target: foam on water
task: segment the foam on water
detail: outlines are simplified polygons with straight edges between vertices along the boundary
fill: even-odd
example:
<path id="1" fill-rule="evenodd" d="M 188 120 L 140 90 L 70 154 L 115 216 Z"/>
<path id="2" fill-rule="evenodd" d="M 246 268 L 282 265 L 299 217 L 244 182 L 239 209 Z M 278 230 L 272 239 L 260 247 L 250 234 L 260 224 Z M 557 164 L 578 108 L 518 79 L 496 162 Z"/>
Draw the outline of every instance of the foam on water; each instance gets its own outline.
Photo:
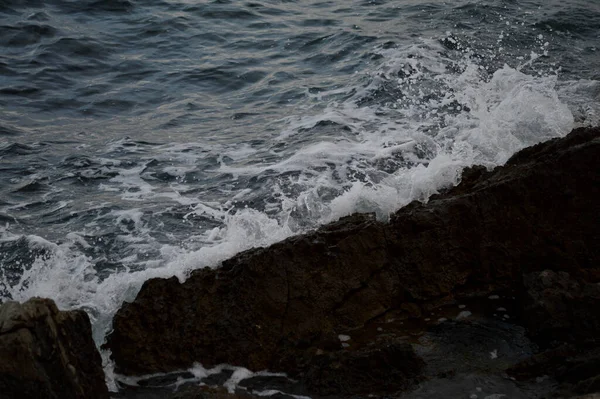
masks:
<path id="1" fill-rule="evenodd" d="M 30 251 L 38 254 L 16 282 L 0 280 L 6 298 L 23 301 L 33 296 L 52 297 L 62 309 L 83 308 L 91 315 L 96 343 L 101 344 L 110 328 L 111 318 L 125 300 L 131 300 L 148 278 L 177 276 L 183 282 L 193 269 L 219 266 L 220 262 L 248 248 L 268 245 L 355 212 L 375 212 L 382 221 L 397 209 L 414 200 L 425 201 L 441 189 L 458 183 L 462 168 L 478 163 L 490 168 L 502 164 L 518 150 L 544 140 L 565 135 L 577 124 L 598 124 L 600 112 L 590 104 L 599 98 L 600 88 L 598 81 L 561 82 L 553 71 L 531 73 L 524 71 L 536 64 L 536 56 L 491 70 L 467 49 L 452 57 L 439 40 L 421 40 L 407 47 L 373 49 L 383 61 L 357 76 L 354 85 L 310 94 L 314 106 L 283 120 L 280 133 L 260 148 L 246 143 L 223 144 L 206 142 L 153 146 L 151 154 L 140 153 L 143 160 L 130 166 L 116 158 L 98 157 L 90 176 L 105 176 L 98 188 L 102 198 L 88 208 L 98 210 L 98 216 L 79 231 L 73 231 L 57 243 L 33 234 L 23 238 Z M 94 255 L 84 251 L 97 244 L 90 242 L 100 223 L 116 226 L 116 240 L 125 248 L 118 268 L 103 276 L 97 271 Z M 187 238 L 156 238 L 163 226 L 150 223 L 168 209 L 178 206 L 185 210 L 179 220 L 193 231 Z M 11 233 L 10 225 L 0 228 L 0 243 L 18 242 L 24 237 Z M 125 141 L 111 143 L 106 154 L 137 150 Z M 115 196 L 130 208 L 102 210 Z M 250 371 L 236 370 L 228 388 L 234 387 Z M 116 387 L 107 354 L 103 353 L 110 387 Z M 168 184 L 155 178 L 160 171 L 170 178 Z M 149 172 L 158 161 L 161 170 Z M 252 188 L 240 181 L 258 182 Z"/>
<path id="2" fill-rule="evenodd" d="M 232 366 L 225 364 L 218 365 L 212 368 L 205 368 L 201 363 L 195 363 L 192 367 L 186 370 L 175 371 L 171 373 L 160 373 L 134 377 L 130 376 L 116 376 L 116 379 L 122 384 L 131 387 L 139 387 L 145 382 L 150 381 L 155 378 L 160 378 L 172 376 L 176 376 L 176 380 L 169 384 L 162 385 L 160 387 L 178 389 L 183 385 L 195 384 L 201 386 L 206 386 L 205 380 L 212 376 L 217 376 L 225 372 L 231 373 L 222 385 L 229 393 L 233 394 L 239 389 L 248 391 L 248 388 L 239 385 L 244 381 L 257 377 L 282 377 L 287 379 L 286 373 L 275 373 L 267 371 L 261 371 L 253 372 L 243 367 Z M 264 390 L 258 390 L 250 389 L 251 393 L 258 396 L 270 396 L 282 392 L 274 389 Z M 284 394 L 299 399 L 308 399 L 308 397 L 299 395 Z M 296 381 L 288 379 L 290 383 Z"/>

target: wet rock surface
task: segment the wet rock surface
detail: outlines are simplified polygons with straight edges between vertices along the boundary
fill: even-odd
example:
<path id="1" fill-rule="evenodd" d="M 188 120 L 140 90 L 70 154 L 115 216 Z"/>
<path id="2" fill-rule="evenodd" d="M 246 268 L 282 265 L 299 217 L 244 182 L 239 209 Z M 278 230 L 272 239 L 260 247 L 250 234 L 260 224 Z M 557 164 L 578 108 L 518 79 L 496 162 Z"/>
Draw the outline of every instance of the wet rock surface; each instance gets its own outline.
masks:
<path id="1" fill-rule="evenodd" d="M 382 394 L 404 390 L 416 382 L 425 363 L 415 353 L 411 345 L 397 340 L 354 351 L 344 351 L 340 353 L 331 353 L 315 356 L 302 379 L 310 393 L 320 396 L 329 396 L 333 395 L 347 397 L 359 394 L 366 395 Z"/>
<path id="2" fill-rule="evenodd" d="M 219 270 L 195 270 L 183 284 L 175 278 L 147 280 L 134 302 L 124 304 L 114 319 L 114 332 L 106 339 L 120 374 L 135 375 L 184 369 L 199 361 L 208 366 L 226 363 L 261 370 L 283 371 L 304 383 L 312 395 L 346 397 L 371 390 L 373 379 L 365 377 L 363 366 L 372 364 L 373 375 L 392 384 L 381 388 L 390 394 L 420 384 L 410 397 L 433 397 L 440 394 L 439 380 L 458 385 L 487 374 L 501 380 L 516 369 L 520 377 L 507 383 L 512 387 L 549 378 L 555 383 L 529 391 L 517 387 L 522 397 L 543 397 L 551 391 L 566 397 L 590 393 L 598 388 L 596 351 L 600 338 L 599 305 L 600 259 L 600 129 L 577 129 L 566 137 L 526 148 L 493 172 L 477 167 L 465 171 L 460 185 L 430 199 L 427 204 L 415 202 L 396 212 L 387 223 L 376 221 L 372 215 L 352 215 L 304 236 L 294 237 L 270 247 L 250 250 L 224 262 Z M 587 372 L 568 378 L 554 364 L 567 344 L 569 367 L 583 367 Z M 484 362 L 472 357 L 473 347 L 490 358 Z M 398 352 L 382 355 L 392 339 Z M 462 345 L 451 337 L 466 336 Z M 559 351 L 543 357 L 543 351 Z M 386 372 L 377 364 L 389 364 Z"/>
<path id="3" fill-rule="evenodd" d="M 54 398 L 59 399 L 82 398 L 108 398 L 109 394 L 105 382 L 101 359 L 92 338 L 91 324 L 85 311 L 59 311 L 52 300 L 34 298 L 22 304 L 15 302 L 6 302 L 0 306 L 0 398 Z"/>
<path id="4" fill-rule="evenodd" d="M 600 293 L 600 284 L 582 278 L 578 279 L 563 271 L 555 272 L 551 270 L 545 270 L 524 275 L 524 323 L 531 335 L 535 337 L 537 341 L 547 345 L 552 345 L 554 341 L 577 341 L 580 345 L 587 342 L 594 344 L 600 337 Z"/>

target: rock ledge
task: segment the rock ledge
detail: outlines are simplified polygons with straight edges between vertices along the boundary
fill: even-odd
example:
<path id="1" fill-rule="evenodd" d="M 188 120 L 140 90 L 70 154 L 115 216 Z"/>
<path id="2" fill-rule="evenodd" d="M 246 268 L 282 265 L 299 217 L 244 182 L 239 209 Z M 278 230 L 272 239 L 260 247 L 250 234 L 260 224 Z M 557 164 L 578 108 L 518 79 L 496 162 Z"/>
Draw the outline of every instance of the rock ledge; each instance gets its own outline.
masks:
<path id="1" fill-rule="evenodd" d="M 479 166 L 464 171 L 460 185 L 430 199 L 427 204 L 414 202 L 396 212 L 388 223 L 377 222 L 372 215 L 352 215 L 303 236 L 293 237 L 268 248 L 251 249 L 225 262 L 219 270 L 196 270 L 182 285 L 176 278 L 147 280 L 134 302 L 124 304 L 114 318 L 114 329 L 107 342 L 120 373 L 135 375 L 184 369 L 199 361 L 208 366 L 225 363 L 261 370 L 283 371 L 302 378 L 320 393 L 323 374 L 352 364 L 352 353 L 377 353 L 378 348 L 391 344 L 376 333 L 383 326 L 394 327 L 394 336 L 414 345 L 415 339 L 438 324 L 441 318 L 456 318 L 456 304 L 469 303 L 473 316 L 498 317 L 488 298 L 504 298 L 502 306 L 510 312 L 511 321 L 526 327 L 528 336 L 544 350 L 566 344 L 575 345 L 578 350 L 598 346 L 600 338 L 600 313 L 596 312 L 600 297 L 600 128 L 580 128 L 563 138 L 532 146 L 514 155 L 505 165 L 489 172 Z M 394 341 L 395 354 L 401 353 L 407 368 L 394 366 L 398 382 L 388 391 L 404 390 L 423 375 L 423 362 L 410 350 Z M 330 383 L 323 394 L 350 394 Z M 338 381 L 357 381 L 352 376 L 332 373 Z M 339 335 L 353 337 L 343 348 Z M 315 373 L 315 363 L 323 366 Z"/>

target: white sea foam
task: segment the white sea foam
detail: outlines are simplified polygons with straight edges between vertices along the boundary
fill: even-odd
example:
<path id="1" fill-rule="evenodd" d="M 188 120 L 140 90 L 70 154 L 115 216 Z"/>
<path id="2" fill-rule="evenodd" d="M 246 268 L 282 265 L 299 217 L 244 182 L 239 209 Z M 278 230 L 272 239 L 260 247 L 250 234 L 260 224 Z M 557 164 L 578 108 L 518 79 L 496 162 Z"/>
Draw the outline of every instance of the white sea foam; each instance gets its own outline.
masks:
<path id="1" fill-rule="evenodd" d="M 183 383 L 187 384 L 194 383 L 200 385 L 205 385 L 204 379 L 211 376 L 219 374 L 225 371 L 230 371 L 232 375 L 223 383 L 223 387 L 233 394 L 238 389 L 247 389 L 239 386 L 242 381 L 256 377 L 282 377 L 287 378 L 286 373 L 280 373 L 270 372 L 265 370 L 261 371 L 253 372 L 243 367 L 232 366 L 227 364 L 221 364 L 211 368 L 205 368 L 201 363 L 195 363 L 192 367 L 186 370 L 175 371 L 171 373 L 160 373 L 138 376 L 128 376 L 113 374 L 113 382 L 117 381 L 122 384 L 130 386 L 140 386 L 140 382 L 157 377 L 164 377 L 170 374 L 186 371 L 192 377 L 185 377 L 179 376 L 174 384 L 171 384 L 173 388 L 179 388 Z M 269 396 L 283 392 L 275 390 L 264 390 L 251 393 L 260 396 Z M 290 396 L 300 399 L 306 399 L 309 397 L 294 395 Z M 290 383 L 295 381 L 289 379 Z"/>

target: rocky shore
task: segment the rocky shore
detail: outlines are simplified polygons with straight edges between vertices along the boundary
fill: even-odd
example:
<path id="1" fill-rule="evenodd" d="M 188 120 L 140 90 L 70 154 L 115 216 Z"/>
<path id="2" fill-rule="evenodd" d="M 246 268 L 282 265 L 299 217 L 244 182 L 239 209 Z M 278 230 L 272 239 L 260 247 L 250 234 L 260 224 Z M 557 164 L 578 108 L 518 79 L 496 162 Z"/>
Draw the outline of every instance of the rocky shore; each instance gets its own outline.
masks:
<path id="1" fill-rule="evenodd" d="M 459 185 L 431 198 L 426 204 L 414 202 L 394 213 L 388 222 L 378 221 L 370 214 L 354 214 L 305 235 L 293 237 L 268 248 L 252 249 L 224 262 L 220 269 L 195 270 L 183 284 L 175 278 L 147 280 L 133 303 L 125 303 L 115 317 L 106 343 L 120 375 L 133 376 L 184 371 L 200 361 L 205 368 L 225 364 L 285 373 L 294 380 L 262 383 L 262 392 L 272 384 L 275 397 L 362 397 L 371 396 L 412 398 L 457 397 L 572 397 L 600 393 L 600 128 L 580 128 L 561 138 L 527 148 L 514 155 L 504 166 L 488 171 L 480 166 L 465 170 Z M 25 312 L 9 302 L 0 309 L 0 398 L 6 386 L 19 386 L 32 378 L 52 388 L 56 374 L 29 374 L 29 368 L 43 369 L 36 354 L 11 367 L 10 332 L 27 331 L 7 324 L 7 313 Z M 229 393 L 188 386 L 173 392 L 180 385 L 165 379 L 168 390 L 132 388 L 128 397 L 227 397 Z M 92 389 L 95 396 L 73 389 L 71 395 L 31 397 L 106 397 L 107 393 L 98 387 L 99 375 L 61 357 L 61 364 L 73 365 L 82 383 L 95 376 L 95 384 L 83 385 L 81 389 Z M 22 347 L 51 339 L 69 348 L 68 336 L 43 334 L 56 326 L 47 323 L 35 328 Z M 249 397 L 253 393 L 252 382 L 240 385 L 234 395 Z M 72 332 L 77 343 L 90 337 L 89 326 Z M 47 306 L 50 314 L 62 316 L 46 300 L 26 306 Z"/>
<path id="2" fill-rule="evenodd" d="M 34 298 L 23 304 L 8 302 L 0 305 L 0 398 L 49 398 L 64 399 L 79 398 L 102 399 L 110 397 L 105 382 L 101 358 L 93 340 L 90 320 L 84 311 L 59 311 L 53 301 L 46 299 Z"/>

